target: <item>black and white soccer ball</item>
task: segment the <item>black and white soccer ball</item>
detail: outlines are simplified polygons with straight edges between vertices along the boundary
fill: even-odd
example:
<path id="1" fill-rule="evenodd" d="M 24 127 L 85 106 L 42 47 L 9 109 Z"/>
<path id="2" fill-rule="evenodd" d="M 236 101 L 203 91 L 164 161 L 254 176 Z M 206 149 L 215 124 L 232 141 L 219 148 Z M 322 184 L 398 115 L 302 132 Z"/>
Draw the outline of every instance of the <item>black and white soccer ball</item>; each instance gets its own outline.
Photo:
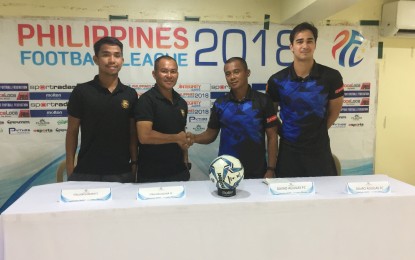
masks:
<path id="1" fill-rule="evenodd" d="M 221 155 L 213 160 L 210 165 L 209 170 L 209 177 L 211 181 L 215 183 L 218 189 L 223 190 L 235 190 L 244 177 L 244 169 L 239 159 L 229 155 Z"/>

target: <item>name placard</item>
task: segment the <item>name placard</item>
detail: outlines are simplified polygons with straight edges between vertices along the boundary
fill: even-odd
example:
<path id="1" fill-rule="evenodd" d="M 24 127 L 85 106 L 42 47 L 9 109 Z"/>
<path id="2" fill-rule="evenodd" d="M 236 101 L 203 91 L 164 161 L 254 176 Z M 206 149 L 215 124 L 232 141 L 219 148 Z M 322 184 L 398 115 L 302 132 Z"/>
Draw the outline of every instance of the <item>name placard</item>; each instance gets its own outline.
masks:
<path id="1" fill-rule="evenodd" d="M 314 183 L 312 182 L 274 182 L 269 184 L 269 189 L 271 193 L 271 194 L 275 195 L 294 194 L 315 194 L 315 190 Z"/>
<path id="2" fill-rule="evenodd" d="M 138 199 L 145 200 L 150 199 L 171 198 L 181 198 L 185 196 L 185 190 L 184 186 L 169 186 L 167 187 L 158 187 L 140 188 L 138 189 L 137 198 Z"/>
<path id="3" fill-rule="evenodd" d="M 348 194 L 369 193 L 389 193 L 391 190 L 390 185 L 388 181 L 379 181 L 375 182 L 349 182 L 347 185 L 347 190 Z"/>
<path id="4" fill-rule="evenodd" d="M 110 200 L 112 197 L 111 188 L 95 188 L 91 189 L 62 189 L 61 192 L 61 201 L 64 202 L 87 201 L 103 201 Z"/>

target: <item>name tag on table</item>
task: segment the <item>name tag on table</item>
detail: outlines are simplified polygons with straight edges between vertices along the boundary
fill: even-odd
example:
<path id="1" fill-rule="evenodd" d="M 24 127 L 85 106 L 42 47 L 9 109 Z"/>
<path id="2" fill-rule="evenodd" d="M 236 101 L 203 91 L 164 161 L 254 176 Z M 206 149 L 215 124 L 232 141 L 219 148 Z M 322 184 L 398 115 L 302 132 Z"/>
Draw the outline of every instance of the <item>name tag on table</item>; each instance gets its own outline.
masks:
<path id="1" fill-rule="evenodd" d="M 140 188 L 138 189 L 137 198 L 138 199 L 145 200 L 150 199 L 171 198 L 181 198 L 185 196 L 185 190 L 184 186 L 169 186 L 167 187 L 158 187 Z"/>
<path id="2" fill-rule="evenodd" d="M 351 182 L 347 184 L 347 190 L 348 194 L 369 193 L 389 193 L 391 190 L 389 182 L 385 181 L 380 181 L 376 182 Z"/>
<path id="3" fill-rule="evenodd" d="M 108 200 L 112 198 L 111 188 L 95 188 L 91 189 L 62 189 L 61 194 L 61 201 L 65 202 L 84 201 L 104 201 Z"/>
<path id="4" fill-rule="evenodd" d="M 269 184 L 269 189 L 271 193 L 271 194 L 275 195 L 296 194 L 315 194 L 315 190 L 314 183 L 312 182 L 273 182 Z"/>

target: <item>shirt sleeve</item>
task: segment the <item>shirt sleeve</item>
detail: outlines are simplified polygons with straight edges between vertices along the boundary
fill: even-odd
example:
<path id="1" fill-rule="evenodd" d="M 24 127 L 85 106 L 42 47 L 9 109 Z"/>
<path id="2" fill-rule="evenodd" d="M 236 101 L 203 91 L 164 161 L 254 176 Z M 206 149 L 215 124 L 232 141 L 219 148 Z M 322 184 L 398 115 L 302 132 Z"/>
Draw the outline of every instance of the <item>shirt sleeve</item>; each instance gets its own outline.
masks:
<path id="1" fill-rule="evenodd" d="M 342 77 L 339 71 L 335 70 L 334 70 L 331 77 L 329 77 L 329 81 L 328 84 L 330 87 L 329 98 L 330 100 L 335 99 L 341 96 L 344 96 L 344 85 Z"/>
<path id="2" fill-rule="evenodd" d="M 276 113 L 275 108 L 271 99 L 268 95 L 265 95 L 265 113 L 264 124 L 265 128 L 270 128 L 276 126 L 278 122 L 278 118 Z"/>
<path id="3" fill-rule="evenodd" d="M 280 102 L 280 99 L 278 91 L 278 86 L 275 81 L 277 80 L 272 76 L 273 77 L 270 77 L 267 83 L 266 89 L 266 93 L 271 97 L 272 102 Z"/>
<path id="4" fill-rule="evenodd" d="M 81 89 L 80 85 L 77 85 L 73 90 L 70 95 L 67 108 L 68 115 L 72 116 L 76 118 L 81 119 L 83 114 L 83 109 L 82 98 Z"/>
<path id="5" fill-rule="evenodd" d="M 150 97 L 144 94 L 138 98 L 138 100 L 136 105 L 135 107 L 134 116 L 136 121 L 149 121 L 153 122 L 154 118 L 153 103 Z"/>
<path id="6" fill-rule="evenodd" d="M 220 121 L 219 121 L 217 105 L 216 101 L 215 101 L 212 107 L 210 112 L 210 116 L 208 124 L 208 128 L 215 129 L 219 129 L 220 127 Z"/>

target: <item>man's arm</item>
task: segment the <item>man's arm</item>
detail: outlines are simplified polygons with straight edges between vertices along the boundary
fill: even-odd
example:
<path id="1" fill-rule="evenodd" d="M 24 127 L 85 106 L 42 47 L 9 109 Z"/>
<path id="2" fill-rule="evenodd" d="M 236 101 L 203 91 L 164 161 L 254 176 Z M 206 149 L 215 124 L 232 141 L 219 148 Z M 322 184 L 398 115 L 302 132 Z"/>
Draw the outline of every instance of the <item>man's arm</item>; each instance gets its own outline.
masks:
<path id="1" fill-rule="evenodd" d="M 276 127 L 271 127 L 266 129 L 267 141 L 268 164 L 268 167 L 271 167 L 275 169 L 267 169 L 266 174 L 265 172 L 264 178 L 273 178 L 275 175 L 275 170 L 278 152 L 278 140 L 277 127 L 275 126 Z"/>
<path id="2" fill-rule="evenodd" d="M 131 158 L 130 158 L 132 163 L 131 165 L 131 169 L 134 176 L 136 176 L 137 167 L 138 149 L 138 140 L 136 126 L 135 121 L 132 117 L 130 120 L 130 154 Z"/>
<path id="3" fill-rule="evenodd" d="M 200 134 L 195 135 L 189 132 L 187 134 L 189 145 L 192 145 L 193 143 L 204 144 L 209 144 L 216 140 L 217 136 L 219 132 L 219 129 L 217 129 L 207 128 L 207 130 Z"/>
<path id="4" fill-rule="evenodd" d="M 75 165 L 75 156 L 78 143 L 78 138 L 80 123 L 80 119 L 74 117 L 69 115 L 68 118 L 68 125 L 67 129 L 65 146 L 66 150 L 66 166 L 67 176 L 69 177 L 73 172 Z"/>
<path id="5" fill-rule="evenodd" d="M 176 134 L 166 134 L 153 130 L 153 123 L 150 121 L 137 121 L 136 123 L 138 138 L 141 144 L 160 144 L 177 143 L 182 149 L 186 149 L 187 145 L 187 141 L 185 132 L 183 131 Z"/>
<path id="6" fill-rule="evenodd" d="M 329 100 L 328 109 L 327 128 L 329 129 L 334 123 L 337 119 L 340 113 L 343 103 L 343 96 L 341 96 L 335 99 Z"/>

